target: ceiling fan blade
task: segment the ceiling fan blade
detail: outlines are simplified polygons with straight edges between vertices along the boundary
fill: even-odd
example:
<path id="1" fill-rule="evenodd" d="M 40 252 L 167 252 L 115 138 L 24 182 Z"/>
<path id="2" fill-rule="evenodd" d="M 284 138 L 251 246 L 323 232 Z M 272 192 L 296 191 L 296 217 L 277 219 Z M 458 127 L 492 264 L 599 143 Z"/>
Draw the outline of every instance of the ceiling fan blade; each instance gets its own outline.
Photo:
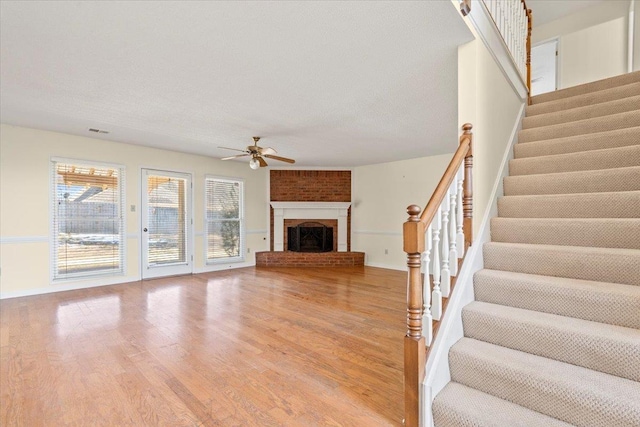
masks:
<path id="1" fill-rule="evenodd" d="M 219 146 L 218 148 L 221 149 L 233 150 L 234 151 L 247 152 L 247 150 L 244 150 L 232 148 Z"/>
<path id="2" fill-rule="evenodd" d="M 271 155 L 265 155 L 265 157 L 276 160 L 293 164 L 294 162 L 295 164 L 295 160 L 283 157 Z"/>
<path id="3" fill-rule="evenodd" d="M 257 158 L 260 164 L 260 167 L 267 167 L 268 165 L 264 159 L 262 157 L 258 156 L 255 158 Z"/>
<path id="4" fill-rule="evenodd" d="M 272 155 L 277 153 L 278 152 L 274 149 L 270 147 L 266 147 L 268 148 L 263 148 L 260 150 L 262 155 Z"/>
<path id="5" fill-rule="evenodd" d="M 242 157 L 250 156 L 250 154 L 241 154 L 237 155 L 223 158 L 219 159 L 221 160 L 229 160 Z"/>

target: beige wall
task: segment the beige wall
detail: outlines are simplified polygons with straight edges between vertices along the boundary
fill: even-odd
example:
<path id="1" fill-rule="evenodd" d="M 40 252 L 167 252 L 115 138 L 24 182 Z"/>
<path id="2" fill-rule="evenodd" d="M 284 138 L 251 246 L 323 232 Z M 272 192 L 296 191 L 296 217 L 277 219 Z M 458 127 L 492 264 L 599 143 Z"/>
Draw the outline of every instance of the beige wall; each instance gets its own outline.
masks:
<path id="1" fill-rule="evenodd" d="M 513 89 L 483 43 L 477 40 L 459 47 L 459 68 L 458 72 L 459 86 L 459 121 L 461 125 L 466 122 L 470 122 L 474 125 L 473 158 L 473 188 L 474 236 L 478 235 L 482 219 L 490 204 L 494 202 L 492 197 L 494 186 L 499 177 L 502 162 L 507 148 L 511 142 L 513 129 L 517 122 L 524 102 Z"/>
<path id="2" fill-rule="evenodd" d="M 634 30 L 633 53 L 633 70 L 636 71 L 640 70 L 640 0 L 634 0 Z"/>
<path id="3" fill-rule="evenodd" d="M 540 26 L 535 25 L 535 10 L 533 10 L 534 16 L 534 26 L 532 36 L 532 41 L 534 45 L 544 41 L 557 38 L 559 40 L 558 53 L 559 88 L 564 88 L 625 73 L 627 72 L 628 58 L 628 19 L 630 0 L 608 0 L 574 14 Z"/>
<path id="4" fill-rule="evenodd" d="M 255 251 L 266 250 L 267 204 L 266 170 L 251 171 L 245 163 L 224 162 L 208 157 L 185 154 L 52 132 L 5 125 L 0 126 L 0 234 L 2 238 L 0 257 L 0 292 L 2 296 L 43 292 L 59 289 L 138 280 L 140 275 L 139 242 L 140 167 L 153 168 L 191 173 L 193 182 L 194 248 L 194 271 L 206 270 L 204 246 L 204 178 L 206 174 L 243 178 L 245 182 L 245 211 L 247 235 L 247 246 L 252 252 L 246 255 L 248 263 L 253 263 Z M 49 194 L 50 190 L 49 167 L 51 157 L 58 157 L 121 164 L 125 166 L 127 215 L 126 222 L 127 244 L 126 277 L 50 284 L 49 271 Z M 235 265 L 229 263 L 215 268 L 228 268 Z M 136 204 L 136 212 L 130 212 L 129 207 Z"/>
<path id="5" fill-rule="evenodd" d="M 407 218 L 406 208 L 413 203 L 424 208 L 441 177 L 452 155 L 442 155 L 353 168 L 352 243 L 352 250 L 365 252 L 365 263 L 369 265 L 402 270 L 406 269 L 406 255 L 403 251 L 402 227 Z M 452 141 L 452 153 L 456 147 L 456 142 Z"/>

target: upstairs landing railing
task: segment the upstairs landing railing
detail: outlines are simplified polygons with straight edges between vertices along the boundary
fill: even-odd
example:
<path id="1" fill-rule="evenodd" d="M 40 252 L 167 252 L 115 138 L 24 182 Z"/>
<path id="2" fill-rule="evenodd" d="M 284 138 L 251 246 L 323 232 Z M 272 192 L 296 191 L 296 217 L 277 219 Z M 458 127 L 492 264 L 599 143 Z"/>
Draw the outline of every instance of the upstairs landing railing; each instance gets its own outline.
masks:
<path id="1" fill-rule="evenodd" d="M 531 89 L 531 43 L 532 21 L 532 10 L 527 8 L 525 0 L 482 0 L 486 7 L 505 43 L 514 63 L 525 82 L 530 93 Z"/>
<path id="2" fill-rule="evenodd" d="M 452 280 L 458 273 L 459 260 L 463 259 L 467 249 L 472 243 L 472 206 L 473 202 L 472 179 L 473 158 L 471 124 L 464 124 L 459 146 L 431 198 L 422 212 L 420 206 L 412 205 L 407 208 L 408 218 L 403 227 L 404 250 L 407 254 L 408 277 L 407 286 L 407 330 L 404 342 L 405 426 L 418 427 L 420 422 L 421 386 L 424 379 L 427 350 L 433 339 L 433 331 L 443 314 L 443 298 L 448 298 L 452 288 Z"/>

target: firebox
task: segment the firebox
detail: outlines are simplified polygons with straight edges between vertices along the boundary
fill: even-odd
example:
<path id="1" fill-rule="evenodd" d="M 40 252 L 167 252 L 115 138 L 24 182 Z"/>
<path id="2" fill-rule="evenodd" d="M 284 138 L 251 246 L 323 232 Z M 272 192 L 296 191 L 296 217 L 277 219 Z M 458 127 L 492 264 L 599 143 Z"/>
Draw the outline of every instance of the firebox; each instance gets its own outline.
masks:
<path id="1" fill-rule="evenodd" d="M 329 252 L 333 250 L 333 228 L 316 222 L 305 222 L 293 227 L 287 227 L 287 246 L 288 250 L 296 252 Z"/>

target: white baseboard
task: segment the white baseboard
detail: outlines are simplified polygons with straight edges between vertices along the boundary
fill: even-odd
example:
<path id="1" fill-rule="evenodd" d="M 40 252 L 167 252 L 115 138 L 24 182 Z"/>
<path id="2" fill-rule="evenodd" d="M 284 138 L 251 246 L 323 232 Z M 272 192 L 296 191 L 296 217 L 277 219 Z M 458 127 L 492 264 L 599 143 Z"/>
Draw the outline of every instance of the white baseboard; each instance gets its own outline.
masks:
<path id="1" fill-rule="evenodd" d="M 389 264 L 365 262 L 365 266 L 373 267 L 386 269 L 400 271 L 407 271 L 407 270 L 406 266 L 402 267 L 400 267 L 396 265 Z"/>
<path id="2" fill-rule="evenodd" d="M 254 255 L 251 260 L 245 260 L 244 262 L 224 263 L 209 264 L 198 268 L 194 268 L 193 274 L 212 272 L 241 268 L 256 266 L 255 257 Z"/>
<path id="3" fill-rule="evenodd" d="M 478 235 L 468 251 L 458 277 L 456 284 L 449 301 L 437 335 L 432 345 L 426 367 L 423 393 L 425 410 L 423 419 L 426 426 L 432 426 L 431 407 L 432 400 L 450 380 L 448 358 L 449 348 L 463 336 L 461 313 L 463 307 L 474 300 L 473 283 L 473 274 L 483 268 L 483 260 L 482 247 L 484 243 L 490 241 L 490 219 L 497 216 L 497 200 L 503 193 L 503 180 L 508 174 L 509 160 L 513 158 L 513 150 L 525 111 L 525 104 L 523 104 L 518 115 L 510 136 L 510 141 L 505 150 L 500 167 L 500 171 L 493 185 L 489 204 L 483 214 Z"/>
<path id="4" fill-rule="evenodd" d="M 82 282 L 69 282 L 56 284 L 52 284 L 46 287 L 31 289 L 20 291 L 0 292 L 0 300 L 5 299 L 46 294 L 60 292 L 83 289 L 105 286 L 110 286 L 120 284 L 135 282 L 141 280 L 139 276 L 116 276 L 118 277 L 101 278 L 97 278 L 90 283 L 86 282 L 84 278 Z"/>

